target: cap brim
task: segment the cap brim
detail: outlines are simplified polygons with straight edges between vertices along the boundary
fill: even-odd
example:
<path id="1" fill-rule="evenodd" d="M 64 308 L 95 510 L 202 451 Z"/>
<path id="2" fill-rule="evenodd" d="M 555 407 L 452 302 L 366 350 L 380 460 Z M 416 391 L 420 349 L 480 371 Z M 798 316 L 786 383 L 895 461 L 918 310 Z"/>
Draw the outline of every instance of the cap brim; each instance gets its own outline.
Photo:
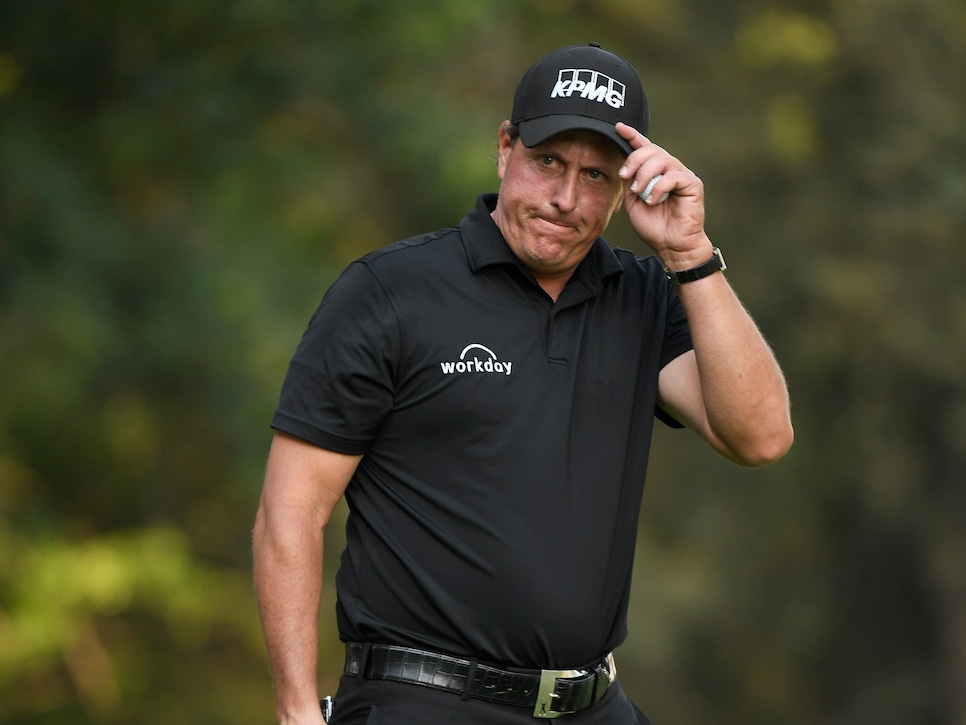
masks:
<path id="1" fill-rule="evenodd" d="M 521 139 L 525 147 L 531 148 L 543 143 L 557 134 L 574 130 L 586 130 L 596 132 L 606 137 L 612 141 L 626 154 L 630 154 L 633 150 L 629 143 L 617 133 L 615 125 L 598 119 L 576 115 L 552 115 L 523 121 L 518 124 Z"/>

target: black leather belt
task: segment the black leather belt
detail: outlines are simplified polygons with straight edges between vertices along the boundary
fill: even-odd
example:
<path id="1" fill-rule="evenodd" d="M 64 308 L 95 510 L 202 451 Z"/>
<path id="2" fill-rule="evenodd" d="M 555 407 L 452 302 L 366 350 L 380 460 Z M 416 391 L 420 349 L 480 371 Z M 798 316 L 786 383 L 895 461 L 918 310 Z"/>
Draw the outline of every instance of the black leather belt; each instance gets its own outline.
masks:
<path id="1" fill-rule="evenodd" d="M 617 677 L 613 655 L 609 654 L 598 663 L 585 669 L 566 670 L 516 671 L 502 669 L 465 659 L 405 647 L 377 644 L 347 643 L 344 674 L 366 679 L 387 680 L 415 684 L 458 694 L 462 696 L 511 706 L 531 708 L 535 718 L 552 718 L 580 711 L 598 702 Z"/>

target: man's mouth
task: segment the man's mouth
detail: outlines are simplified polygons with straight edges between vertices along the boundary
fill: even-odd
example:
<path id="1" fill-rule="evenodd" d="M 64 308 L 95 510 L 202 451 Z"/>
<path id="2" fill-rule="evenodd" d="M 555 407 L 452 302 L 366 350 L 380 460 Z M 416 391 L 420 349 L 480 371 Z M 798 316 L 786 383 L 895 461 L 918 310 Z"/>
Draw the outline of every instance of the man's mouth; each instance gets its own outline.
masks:
<path id="1" fill-rule="evenodd" d="M 538 216 L 537 218 L 547 224 L 559 229 L 572 229 L 575 227 L 573 225 L 564 221 L 550 217 L 544 216 Z"/>

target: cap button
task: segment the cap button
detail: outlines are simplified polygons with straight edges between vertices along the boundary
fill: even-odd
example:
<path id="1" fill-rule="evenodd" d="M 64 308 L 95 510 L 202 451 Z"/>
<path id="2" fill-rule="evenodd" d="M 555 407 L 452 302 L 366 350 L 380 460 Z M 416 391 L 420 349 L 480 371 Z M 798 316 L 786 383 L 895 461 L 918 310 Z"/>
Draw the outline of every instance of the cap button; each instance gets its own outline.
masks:
<path id="1" fill-rule="evenodd" d="M 588 45 L 591 47 L 598 48 L 602 48 L 601 44 L 597 42 L 590 42 Z"/>

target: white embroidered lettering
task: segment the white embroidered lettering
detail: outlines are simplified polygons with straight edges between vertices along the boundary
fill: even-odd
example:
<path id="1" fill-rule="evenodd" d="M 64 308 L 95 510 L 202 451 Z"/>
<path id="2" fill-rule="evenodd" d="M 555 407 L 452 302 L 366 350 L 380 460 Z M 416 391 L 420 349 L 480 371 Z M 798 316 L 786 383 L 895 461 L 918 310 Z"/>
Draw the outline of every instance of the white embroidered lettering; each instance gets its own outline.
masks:
<path id="1" fill-rule="evenodd" d="M 459 360 L 440 362 L 441 370 L 444 375 L 475 373 L 486 374 L 501 374 L 510 377 L 512 370 L 512 362 L 499 361 L 496 355 L 488 348 L 477 343 L 470 344 L 461 352 Z M 468 354 L 475 349 L 483 352 L 484 356 Z"/>
<path id="2" fill-rule="evenodd" d="M 551 94 L 551 98 L 565 97 L 569 97 L 569 91 L 570 81 L 559 79 L 558 80 Z"/>
<path id="3" fill-rule="evenodd" d="M 551 92 L 550 98 L 569 98 L 576 94 L 583 98 L 596 102 L 605 103 L 616 109 L 623 107 L 625 100 L 626 86 L 618 81 L 600 72 L 587 69 L 561 69 L 558 73 L 558 79 Z"/>

